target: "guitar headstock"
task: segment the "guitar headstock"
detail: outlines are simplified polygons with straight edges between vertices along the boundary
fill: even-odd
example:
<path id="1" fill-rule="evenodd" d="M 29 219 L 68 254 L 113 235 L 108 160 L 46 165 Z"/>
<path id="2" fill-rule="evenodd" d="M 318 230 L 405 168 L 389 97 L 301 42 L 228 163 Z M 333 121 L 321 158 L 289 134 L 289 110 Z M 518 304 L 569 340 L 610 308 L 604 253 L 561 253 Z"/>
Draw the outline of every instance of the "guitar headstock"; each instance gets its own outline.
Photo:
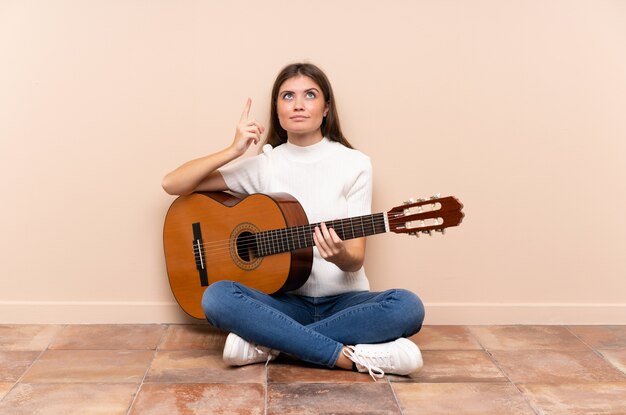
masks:
<path id="1" fill-rule="evenodd" d="M 394 207 L 387 212 L 390 231 L 397 233 L 407 233 L 411 235 L 419 236 L 419 233 L 426 233 L 430 235 L 433 230 L 439 232 L 443 233 L 445 228 L 459 225 L 464 217 L 462 210 L 463 206 L 455 197 L 451 196 L 441 198 L 437 195 L 427 199 L 410 199 L 401 206 Z"/>

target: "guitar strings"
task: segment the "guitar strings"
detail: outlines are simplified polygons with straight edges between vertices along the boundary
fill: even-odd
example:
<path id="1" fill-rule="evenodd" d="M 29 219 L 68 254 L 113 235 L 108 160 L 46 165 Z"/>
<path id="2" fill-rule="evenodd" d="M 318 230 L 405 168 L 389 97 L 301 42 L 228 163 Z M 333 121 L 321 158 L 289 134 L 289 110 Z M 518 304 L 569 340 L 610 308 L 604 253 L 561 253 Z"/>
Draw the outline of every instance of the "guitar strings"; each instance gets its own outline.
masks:
<path id="1" fill-rule="evenodd" d="M 234 249 L 238 251 L 243 250 L 252 250 L 258 247 L 255 234 L 250 235 L 252 236 L 240 238 L 240 240 L 246 239 L 246 243 L 233 243 L 229 240 L 222 240 L 227 242 L 221 244 L 226 246 L 204 249 L 203 252 L 206 263 L 214 264 L 232 261 L 230 255 L 223 255 Z M 262 252 L 262 256 L 255 252 L 255 256 L 251 255 L 250 260 L 260 259 L 270 255 L 292 251 L 298 249 L 306 248 L 314 246 L 312 233 L 304 232 L 305 238 L 310 235 L 310 245 L 299 248 L 291 247 L 284 237 L 279 240 L 270 241 L 266 241 L 264 246 L 268 248 L 269 253 Z M 311 224 L 287 228 L 284 228 L 261 232 L 268 232 L 299 228 L 313 227 L 320 224 Z M 385 223 L 384 217 L 381 219 L 375 219 L 368 223 L 379 225 Z M 398 213 L 395 217 L 389 220 L 389 223 L 398 218 L 404 215 Z M 194 255 L 198 254 L 198 249 L 196 244 L 194 244 Z M 204 247 L 212 244 L 209 242 L 201 245 Z M 298 242 L 299 240 L 301 233 L 298 233 Z M 195 262 L 199 264 L 197 257 Z"/>
<path id="2" fill-rule="evenodd" d="M 268 239 L 273 236 L 277 236 L 281 240 L 283 236 L 293 236 L 294 230 L 297 236 L 305 235 L 303 236 L 312 235 L 314 226 L 319 226 L 319 224 L 309 224 L 307 225 L 303 225 L 286 228 L 275 229 L 254 233 L 249 236 L 240 238 L 239 241 L 244 241 L 244 243 L 250 242 L 250 245 L 256 245 L 257 241 L 257 236 L 261 233 L 268 233 L 268 235 Z M 231 239 L 222 239 L 224 240 L 213 241 L 200 244 L 205 250 L 205 252 L 212 248 L 216 248 L 220 246 L 229 246 L 233 243 Z M 370 229 L 370 225 L 380 225 L 384 223 L 384 217 L 367 222 L 366 226 L 357 226 L 356 229 L 361 228 L 364 230 L 365 228 Z M 278 232 L 285 231 L 290 230 L 288 235 L 286 231 L 281 237 L 275 234 L 271 236 L 269 232 Z M 329 226 L 328 224 L 333 221 L 325 222 L 329 228 L 337 229 L 340 227 L 334 226 Z M 274 240 L 267 241 L 271 243 L 273 242 L 278 243 L 281 241 Z M 390 218 L 389 223 L 392 223 L 394 218 Z M 199 245 L 195 244 L 193 245 L 196 247 Z M 354 225 L 350 228 L 354 229 Z M 307 233 L 307 228 L 309 228 Z"/>
<path id="3" fill-rule="evenodd" d="M 304 225 L 278 229 L 263 231 L 239 238 L 239 243 L 235 244 L 240 248 L 245 249 L 257 246 L 259 242 L 271 247 L 280 246 L 282 247 L 291 245 L 284 237 L 288 237 L 293 241 L 295 235 L 298 239 L 302 236 L 306 237 L 312 235 L 313 227 L 320 224 L 313 224 L 311 225 Z M 228 251 L 233 243 L 231 239 L 220 240 L 203 243 L 201 245 L 205 253 L 210 253 L 218 251 Z M 374 230 L 376 226 L 384 223 L 384 218 L 368 221 L 367 226 L 361 226 L 363 233 L 365 228 L 370 229 L 370 225 L 373 225 L 371 229 Z M 257 236 L 261 233 L 268 233 L 265 240 L 258 241 Z M 291 232 L 286 232 L 282 235 L 272 234 L 268 232 L 278 232 L 287 230 L 291 228 Z M 388 223 L 392 224 L 396 218 L 391 218 Z M 198 250 L 198 244 L 194 244 L 194 251 Z M 337 233 L 338 226 L 328 226 L 334 228 Z M 351 227 L 353 231 L 354 235 L 354 227 Z M 355 227 L 358 231 L 359 226 Z M 402 216 L 401 214 L 396 217 Z"/>
<path id="4" fill-rule="evenodd" d="M 269 251 L 280 249 L 284 252 L 296 249 L 295 245 L 294 235 L 297 239 L 297 244 L 301 241 L 300 237 L 303 236 L 306 243 L 310 242 L 310 245 L 301 248 L 305 248 L 313 245 L 312 232 L 314 227 L 320 224 L 310 224 L 285 228 L 263 231 L 239 238 L 239 241 L 234 243 L 229 239 L 208 242 L 200 244 L 193 243 L 194 254 L 202 247 L 205 255 L 213 255 L 222 252 L 228 252 L 234 246 L 241 250 L 248 250 L 254 248 L 258 248 L 260 244 Z M 376 218 L 372 214 L 372 220 L 364 224 L 365 226 L 357 226 L 356 229 L 360 227 L 365 234 L 365 228 L 375 230 L 377 225 L 381 225 L 385 222 L 384 217 Z M 292 230 L 281 235 L 271 234 L 268 233 L 265 240 L 258 241 L 256 236 L 262 232 L 276 232 L 285 231 L 288 229 Z M 400 213 L 394 216 L 387 217 L 389 224 L 397 224 L 404 215 Z M 329 227 L 333 228 L 337 231 L 339 227 L 330 225 Z M 285 236 L 290 237 L 291 241 L 287 240 Z M 354 235 L 354 226 L 351 226 Z M 277 239 L 271 239 L 274 235 Z M 330 221 L 326 224 L 336 221 Z M 288 249 L 284 250 L 285 246 Z"/>

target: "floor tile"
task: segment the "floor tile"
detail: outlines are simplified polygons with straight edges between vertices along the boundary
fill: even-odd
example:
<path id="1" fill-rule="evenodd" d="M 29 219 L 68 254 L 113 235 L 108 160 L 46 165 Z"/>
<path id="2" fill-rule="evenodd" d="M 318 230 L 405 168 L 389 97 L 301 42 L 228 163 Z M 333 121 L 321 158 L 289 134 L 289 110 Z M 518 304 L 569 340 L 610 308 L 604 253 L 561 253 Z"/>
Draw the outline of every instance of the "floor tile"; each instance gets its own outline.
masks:
<path id="1" fill-rule="evenodd" d="M 52 350 L 44 353 L 25 374 L 21 381 L 27 383 L 71 383 L 76 382 L 89 383 L 98 382 L 121 383 L 137 383 L 141 381 L 153 356 L 154 351 L 120 351 Z"/>
<path id="2" fill-rule="evenodd" d="M 73 349 L 96 350 L 131 350 L 156 349 L 166 327 L 162 325 L 71 325 L 65 327 L 55 338 L 50 345 L 48 349 Z"/>
<path id="3" fill-rule="evenodd" d="M 264 388 L 262 384 L 240 384 L 236 385 L 228 384 L 143 384 L 131 411 L 130 415 L 207 415 L 211 414 L 220 415 L 235 415 L 240 414 L 260 415 L 264 414 Z"/>
<path id="4" fill-rule="evenodd" d="M 4 382 L 17 381 L 20 377 L 33 362 L 42 352 L 36 351 L 0 351 L 0 382 Z"/>
<path id="5" fill-rule="evenodd" d="M 626 325 L 622 325 L 620 326 L 568 326 L 569 330 L 579 337 L 590 346 L 597 349 L 622 349 L 626 348 Z"/>
<path id="6" fill-rule="evenodd" d="M 86 415 L 125 415 L 129 409 L 137 385 L 120 384 L 18 384 L 0 403 L 0 415 Z"/>
<path id="7" fill-rule="evenodd" d="M 587 351 L 526 350 L 522 351 L 505 351 L 497 350 L 491 352 L 493 356 L 501 368 L 513 383 L 567 383 L 590 382 L 615 382 L 626 380 L 620 372 L 591 350 Z"/>
<path id="8" fill-rule="evenodd" d="M 393 387 L 404 415 L 414 414 L 443 415 L 457 414 L 472 415 L 501 415 L 505 414 L 516 415 L 534 415 L 534 411 L 515 387 L 509 383 L 394 383 Z"/>
<path id="9" fill-rule="evenodd" d="M 419 346 L 421 350 L 481 350 L 482 348 L 466 326 L 424 326 L 420 332 L 410 338 Z"/>
<path id="10" fill-rule="evenodd" d="M 422 353 L 424 362 L 424 366 L 420 371 L 408 376 L 402 376 L 388 375 L 391 382 L 443 382 L 447 383 L 462 382 L 506 382 L 507 379 L 485 351 L 468 351 L 425 351 Z"/>
<path id="11" fill-rule="evenodd" d="M 228 366 L 223 361 L 221 354 L 216 354 L 212 351 L 192 350 L 184 350 L 180 351 L 159 351 L 153 361 L 144 382 L 189 383 L 259 383 L 265 382 L 266 372 L 264 364 L 256 364 L 239 367 Z"/>
<path id="12" fill-rule="evenodd" d="M 375 383 L 297 383 L 290 384 L 276 383 L 268 385 L 268 404 L 267 415 L 350 414 L 400 414 L 392 390 L 387 382 L 379 381 Z"/>
<path id="13" fill-rule="evenodd" d="M 613 350 L 615 349 L 603 350 L 598 350 L 610 364 L 622 372 L 626 377 L 626 347 L 625 349 Z"/>
<path id="14" fill-rule="evenodd" d="M 14 385 L 14 382 L 0 382 L 0 400 L 9 392 Z"/>
<path id="15" fill-rule="evenodd" d="M 564 327 L 560 326 L 471 326 L 470 330 L 484 348 L 488 350 L 527 350 L 542 349 L 565 350 L 588 350 L 589 348 Z"/>
<path id="16" fill-rule="evenodd" d="M 52 340 L 61 330 L 63 326 L 57 325 L 0 325 L 0 350 L 29 351 L 42 351 L 46 349 Z"/>
<path id="17" fill-rule="evenodd" d="M 626 383 L 599 383 L 597 384 L 564 384 L 554 385 L 536 384 L 520 385 L 520 388 L 530 401 L 532 406 L 536 408 L 538 413 L 556 415 L 622 414 L 626 414 Z"/>
<path id="18" fill-rule="evenodd" d="M 268 382 L 275 383 L 344 383 L 361 382 L 370 383 L 374 381 L 368 373 L 362 373 L 345 370 L 313 367 L 297 363 L 275 363 L 273 362 L 268 365 Z"/>
<path id="19" fill-rule="evenodd" d="M 198 325 L 172 325 L 168 326 L 162 341 L 158 348 L 160 350 L 183 350 L 196 349 L 222 351 L 224 346 L 226 337 L 228 333 L 215 328 L 207 324 Z"/>

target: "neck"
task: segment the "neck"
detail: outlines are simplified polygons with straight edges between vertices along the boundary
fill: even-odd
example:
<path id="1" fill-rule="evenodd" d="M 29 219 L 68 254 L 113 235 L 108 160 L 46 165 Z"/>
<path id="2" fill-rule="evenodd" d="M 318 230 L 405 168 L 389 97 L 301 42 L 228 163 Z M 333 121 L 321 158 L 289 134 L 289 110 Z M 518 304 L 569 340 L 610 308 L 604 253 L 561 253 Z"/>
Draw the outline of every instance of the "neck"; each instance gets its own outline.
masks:
<path id="1" fill-rule="evenodd" d="M 294 250 L 314 246 L 314 242 L 312 237 L 315 227 L 320 226 L 320 222 L 306 225 L 292 227 L 260 232 L 255 235 L 255 244 L 254 248 L 257 256 L 265 256 Z M 343 240 L 347 240 L 388 232 L 389 230 L 386 213 L 377 213 L 373 214 L 325 222 L 329 228 L 333 228 L 338 235 Z"/>
<path id="2" fill-rule="evenodd" d="M 298 133 L 288 133 L 288 142 L 292 144 L 297 146 L 304 147 L 316 144 L 320 142 L 324 138 L 320 130 L 316 131 L 311 133 L 304 133 L 300 134 Z"/>

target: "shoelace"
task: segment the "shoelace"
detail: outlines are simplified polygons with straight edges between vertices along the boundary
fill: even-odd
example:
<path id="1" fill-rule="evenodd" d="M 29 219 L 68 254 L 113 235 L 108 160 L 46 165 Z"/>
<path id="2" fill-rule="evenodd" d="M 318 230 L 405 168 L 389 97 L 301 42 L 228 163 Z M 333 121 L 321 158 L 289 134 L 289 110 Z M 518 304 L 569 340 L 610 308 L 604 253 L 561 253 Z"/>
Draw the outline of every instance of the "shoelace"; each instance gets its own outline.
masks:
<path id="1" fill-rule="evenodd" d="M 267 367 L 272 359 L 273 356 L 270 351 L 266 351 L 261 349 L 258 345 L 255 345 L 254 348 L 255 351 L 260 354 L 267 354 L 267 359 L 265 365 L 265 367 Z"/>
<path id="2" fill-rule="evenodd" d="M 370 376 L 376 381 L 384 376 L 385 372 L 381 368 L 377 366 L 368 358 L 357 354 L 354 346 L 348 346 L 343 350 L 343 354 L 355 363 L 364 367 L 368 369 Z"/>

